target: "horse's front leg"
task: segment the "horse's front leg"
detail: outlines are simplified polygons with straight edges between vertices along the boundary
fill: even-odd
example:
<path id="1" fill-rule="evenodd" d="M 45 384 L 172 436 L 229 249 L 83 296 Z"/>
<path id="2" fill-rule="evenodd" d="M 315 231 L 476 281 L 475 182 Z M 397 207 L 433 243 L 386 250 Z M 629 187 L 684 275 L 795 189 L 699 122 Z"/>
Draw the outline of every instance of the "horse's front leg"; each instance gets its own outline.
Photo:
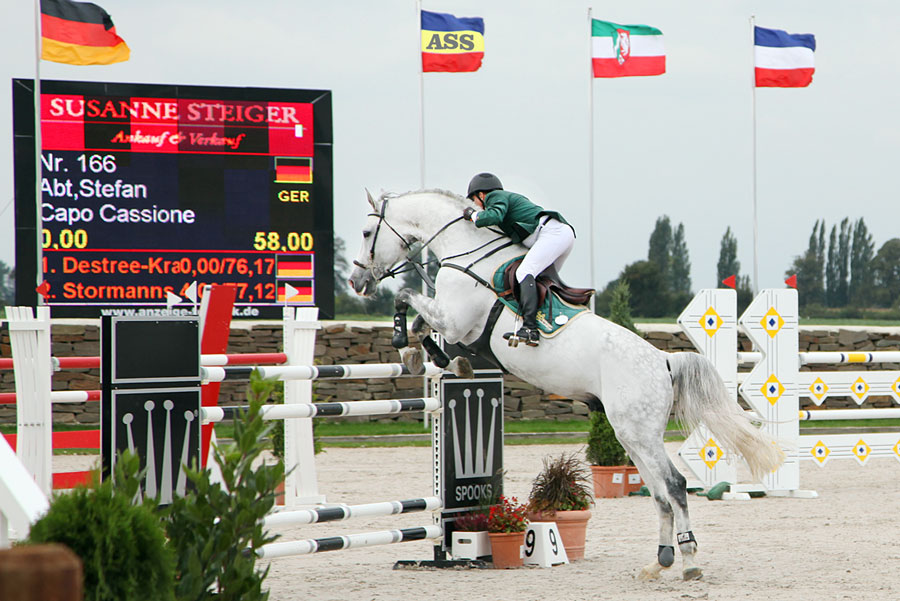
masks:
<path id="1" fill-rule="evenodd" d="M 463 357 L 457 357 L 451 360 L 446 353 L 427 333 L 429 327 L 436 329 L 447 339 L 444 328 L 448 322 L 440 319 L 433 321 L 431 316 L 440 315 L 439 302 L 410 289 L 402 289 L 395 298 L 394 334 L 391 343 L 400 350 L 401 358 L 412 374 L 424 373 L 421 355 L 418 351 L 408 346 L 408 336 L 406 332 L 406 312 L 411 305 L 418 313 L 412 327 L 414 333 L 419 335 L 424 349 L 438 367 L 446 368 L 459 377 L 470 378 L 474 375 L 469 361 Z M 464 332 L 457 337 L 463 336 Z"/>

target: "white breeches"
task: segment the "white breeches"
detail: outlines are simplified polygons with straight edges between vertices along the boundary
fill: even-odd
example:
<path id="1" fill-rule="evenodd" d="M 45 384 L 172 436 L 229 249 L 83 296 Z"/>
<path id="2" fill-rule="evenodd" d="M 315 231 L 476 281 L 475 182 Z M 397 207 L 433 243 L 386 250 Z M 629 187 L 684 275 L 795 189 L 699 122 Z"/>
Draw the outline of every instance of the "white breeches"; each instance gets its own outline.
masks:
<path id="1" fill-rule="evenodd" d="M 544 217 L 536 230 L 522 242 L 529 250 L 516 272 L 516 281 L 521 282 L 529 275 L 536 277 L 545 269 L 552 264 L 559 272 L 573 248 L 575 239 L 574 231 L 571 227 L 555 219 Z"/>

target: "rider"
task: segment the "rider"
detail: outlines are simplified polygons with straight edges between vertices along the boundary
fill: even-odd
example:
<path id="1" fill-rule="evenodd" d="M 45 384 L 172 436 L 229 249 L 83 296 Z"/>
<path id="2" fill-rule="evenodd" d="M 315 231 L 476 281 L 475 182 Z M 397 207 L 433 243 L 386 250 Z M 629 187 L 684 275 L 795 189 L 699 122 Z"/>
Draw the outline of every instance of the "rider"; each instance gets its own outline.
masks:
<path id="1" fill-rule="evenodd" d="M 516 279 L 519 284 L 519 299 L 524 325 L 514 334 L 530 346 L 537 346 L 539 342 L 539 332 L 537 323 L 538 297 L 535 279 L 542 271 L 552 264 L 559 271 L 573 248 L 575 237 L 574 229 L 558 212 L 545 210 L 524 196 L 504 190 L 498 177 L 490 173 L 479 173 L 472 178 L 468 187 L 467 198 L 473 201 L 477 208 L 467 207 L 462 215 L 478 227 L 497 226 L 515 242 L 523 244 L 529 249 L 516 271 Z M 508 339 L 514 335 L 510 332 L 503 336 Z"/>

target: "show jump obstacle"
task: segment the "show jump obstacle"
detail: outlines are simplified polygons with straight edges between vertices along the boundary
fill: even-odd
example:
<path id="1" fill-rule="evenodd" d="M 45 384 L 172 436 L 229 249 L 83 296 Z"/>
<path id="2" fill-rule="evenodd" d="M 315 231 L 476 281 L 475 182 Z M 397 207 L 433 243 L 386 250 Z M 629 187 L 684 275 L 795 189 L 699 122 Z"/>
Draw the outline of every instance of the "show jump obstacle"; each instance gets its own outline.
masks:
<path id="1" fill-rule="evenodd" d="M 457 513 L 480 507 L 501 490 L 503 431 L 503 382 L 498 373 L 478 374 L 472 381 L 445 377 L 436 365 L 425 365 L 432 393 L 428 398 L 326 403 L 299 402 L 264 406 L 261 418 L 286 420 L 286 427 L 293 422 L 309 425 L 312 418 L 358 415 L 387 415 L 405 412 L 429 412 L 432 416 L 433 463 L 432 468 L 433 496 L 352 506 L 326 506 L 315 485 L 314 455 L 310 444 L 308 454 L 297 453 L 298 460 L 285 466 L 298 472 L 307 487 L 301 491 L 304 503 L 293 503 L 291 509 L 267 517 L 266 526 L 306 524 L 357 517 L 441 510 L 430 525 L 342 536 L 273 543 L 256 550 L 260 557 L 268 558 L 435 538 L 434 565 L 453 564 L 447 558 L 451 525 Z M 138 452 L 148 472 L 141 492 L 165 502 L 185 491 L 184 466 L 200 455 L 199 426 L 232 417 L 240 408 L 200 406 L 200 383 L 228 380 L 248 380 L 253 368 L 245 366 L 200 367 L 198 319 L 189 318 L 104 318 L 101 344 L 104 433 L 103 452 L 105 469 L 112 470 L 116 452 L 128 449 Z M 263 377 L 285 381 L 285 385 L 329 379 L 410 377 L 408 370 L 401 364 L 374 365 L 291 365 L 257 368 Z M 312 497 L 316 498 L 317 508 L 298 509 Z M 315 338 L 309 338 L 310 352 Z"/>
<path id="2" fill-rule="evenodd" d="M 799 421 L 814 419 L 875 419 L 900 417 L 900 409 L 867 409 L 799 411 L 799 397 L 808 397 L 818 406 L 829 396 L 849 397 L 861 406 L 870 395 L 885 395 L 900 403 L 900 371 L 799 371 L 803 365 L 853 363 L 900 363 L 900 352 L 799 352 L 797 290 L 762 290 L 738 319 L 735 291 L 730 289 L 706 289 L 699 292 L 678 318 L 678 322 L 694 345 L 713 362 L 734 397 L 739 393 L 749 405 L 762 427 L 785 447 L 787 458 L 783 466 L 766 477 L 762 483 L 768 494 L 787 496 L 815 496 L 815 492 L 800 490 L 799 460 L 811 460 L 821 467 L 834 458 L 855 458 L 862 466 L 872 457 L 893 457 L 900 460 L 900 433 L 800 435 Z M 678 452 L 704 488 L 722 481 L 737 483 L 736 466 L 705 427 L 694 431 Z M 737 352 L 738 327 L 742 327 L 757 351 L 750 353 Z M 758 485 L 732 486 L 732 492 L 739 494 L 761 489 Z M 738 373 L 738 364 L 753 364 L 749 372 Z"/>

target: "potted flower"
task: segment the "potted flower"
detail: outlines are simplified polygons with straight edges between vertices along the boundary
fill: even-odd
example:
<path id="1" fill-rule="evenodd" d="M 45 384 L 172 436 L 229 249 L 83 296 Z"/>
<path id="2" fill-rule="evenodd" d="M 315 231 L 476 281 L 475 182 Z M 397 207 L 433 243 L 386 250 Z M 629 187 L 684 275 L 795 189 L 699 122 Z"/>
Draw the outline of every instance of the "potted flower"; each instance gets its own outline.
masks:
<path id="1" fill-rule="evenodd" d="M 625 488 L 627 456 L 604 412 L 594 411 L 590 413 L 590 427 L 587 448 L 585 453 L 586 459 L 591 466 L 595 498 L 609 498 L 625 496 Z"/>
<path id="2" fill-rule="evenodd" d="M 488 516 L 488 530 L 491 547 L 492 563 L 495 568 L 511 568 L 523 566 L 522 548 L 524 544 L 528 521 L 527 516 L 527 506 L 519 503 L 516 497 L 509 498 L 501 494 L 498 504 L 491 506 Z"/>
<path id="3" fill-rule="evenodd" d="M 489 516 L 483 511 L 462 514 L 453 521 L 453 530 L 451 536 L 451 553 L 454 559 L 466 559 L 471 560 L 484 559 L 490 556 L 490 540 L 488 534 Z"/>
<path id="4" fill-rule="evenodd" d="M 591 474 L 586 465 L 573 454 L 564 453 L 557 457 L 546 457 L 543 461 L 543 469 L 534 480 L 529 498 L 529 521 L 548 521 L 556 523 L 567 555 L 570 561 L 584 558 L 587 521 L 591 518 L 590 506 L 593 500 Z"/>

